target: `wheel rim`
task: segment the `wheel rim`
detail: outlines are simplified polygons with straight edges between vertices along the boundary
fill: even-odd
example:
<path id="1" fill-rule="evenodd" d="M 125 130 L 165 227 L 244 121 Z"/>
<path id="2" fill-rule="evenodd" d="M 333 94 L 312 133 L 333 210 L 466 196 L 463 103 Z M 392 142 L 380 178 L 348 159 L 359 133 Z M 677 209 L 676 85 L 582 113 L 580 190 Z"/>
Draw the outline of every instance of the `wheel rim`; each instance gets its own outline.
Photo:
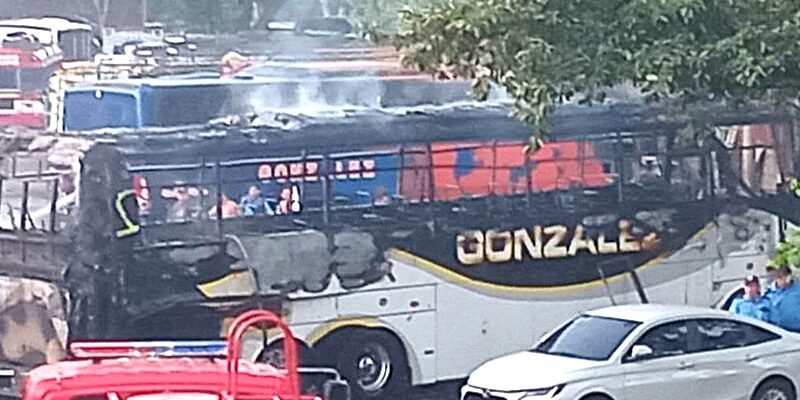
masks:
<path id="1" fill-rule="evenodd" d="M 789 400 L 789 396 L 781 390 L 774 388 L 770 388 L 761 396 L 759 400 Z"/>
<path id="2" fill-rule="evenodd" d="M 380 391 L 385 387 L 389 380 L 392 366 L 389 352 L 381 345 L 374 343 L 367 343 L 364 347 L 359 357 L 357 357 L 356 364 L 357 381 L 362 390 L 367 393 L 375 393 Z"/>

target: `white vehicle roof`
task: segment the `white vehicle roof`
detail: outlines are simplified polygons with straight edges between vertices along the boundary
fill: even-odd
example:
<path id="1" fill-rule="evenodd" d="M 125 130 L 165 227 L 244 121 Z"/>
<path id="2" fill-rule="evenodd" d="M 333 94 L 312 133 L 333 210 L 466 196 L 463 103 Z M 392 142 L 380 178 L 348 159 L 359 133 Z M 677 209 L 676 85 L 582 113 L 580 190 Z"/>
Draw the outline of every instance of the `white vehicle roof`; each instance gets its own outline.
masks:
<path id="1" fill-rule="evenodd" d="M 58 32 L 72 30 L 79 30 L 90 31 L 93 29 L 89 24 L 76 22 L 61 18 L 49 17 L 44 18 L 27 18 L 7 20 L 0 21 L 0 26 L 5 26 L 24 27 L 36 29 L 45 29 Z"/>
<path id="2" fill-rule="evenodd" d="M 0 20 L 0 38 L 18 32 L 24 32 L 34 37 L 41 43 L 47 45 L 51 45 L 55 43 L 57 39 L 57 35 L 61 32 L 73 30 L 87 31 L 91 32 L 92 28 L 90 25 L 71 21 L 66 19 L 49 17 L 47 18 L 26 18 L 18 19 Z"/>
<path id="3" fill-rule="evenodd" d="M 30 27 L 14 25 L 6 25 L 4 21 L 0 21 L 0 39 L 12 34 L 23 32 L 31 36 L 44 45 L 49 45 L 53 44 L 53 33 L 51 30 L 43 28 Z"/>
<path id="4" fill-rule="evenodd" d="M 642 304 L 640 305 L 627 305 L 607 307 L 587 312 L 586 315 L 626 320 L 644 323 L 650 323 L 662 320 L 685 317 L 710 317 L 729 316 L 729 313 L 708 308 L 677 305 Z"/>

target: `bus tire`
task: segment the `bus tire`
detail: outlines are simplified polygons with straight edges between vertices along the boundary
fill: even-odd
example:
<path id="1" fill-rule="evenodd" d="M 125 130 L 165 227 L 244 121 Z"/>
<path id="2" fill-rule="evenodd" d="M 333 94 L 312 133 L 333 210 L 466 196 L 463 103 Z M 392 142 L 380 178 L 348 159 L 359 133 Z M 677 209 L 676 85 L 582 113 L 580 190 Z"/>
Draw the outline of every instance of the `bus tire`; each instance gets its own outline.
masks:
<path id="1" fill-rule="evenodd" d="M 392 399 L 404 394 L 410 387 L 410 370 L 404 348 L 398 339 L 391 334 L 379 331 L 361 331 L 349 337 L 335 352 L 336 367 L 350 385 L 353 400 L 377 400 Z"/>
<path id="2" fill-rule="evenodd" d="M 281 369 L 285 368 L 284 347 L 283 339 L 278 339 L 270 343 L 257 354 L 256 361 L 260 363 L 266 363 Z M 314 352 L 302 342 L 296 339 L 296 345 L 298 360 L 298 367 L 314 367 L 318 365 L 314 356 Z M 312 394 L 320 394 L 325 377 L 304 375 L 300 373 L 301 377 L 300 385 L 303 393 Z"/>

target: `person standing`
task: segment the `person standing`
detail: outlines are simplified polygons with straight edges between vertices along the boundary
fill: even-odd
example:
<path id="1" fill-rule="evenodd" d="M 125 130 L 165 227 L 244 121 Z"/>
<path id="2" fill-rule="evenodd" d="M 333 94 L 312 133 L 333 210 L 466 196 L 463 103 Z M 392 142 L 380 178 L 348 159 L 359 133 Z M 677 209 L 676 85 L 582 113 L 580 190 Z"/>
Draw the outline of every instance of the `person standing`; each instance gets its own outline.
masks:
<path id="1" fill-rule="evenodd" d="M 758 277 L 754 275 L 748 275 L 744 281 L 744 296 L 735 300 L 731 306 L 731 311 L 735 314 L 753 318 L 768 322 L 769 320 L 770 303 L 766 297 L 762 296 L 760 281 Z"/>
<path id="2" fill-rule="evenodd" d="M 789 331 L 800 333 L 800 284 L 793 281 L 792 274 L 792 269 L 788 266 L 784 265 L 779 267 L 775 271 L 775 281 L 765 295 L 770 304 L 769 322 Z"/>

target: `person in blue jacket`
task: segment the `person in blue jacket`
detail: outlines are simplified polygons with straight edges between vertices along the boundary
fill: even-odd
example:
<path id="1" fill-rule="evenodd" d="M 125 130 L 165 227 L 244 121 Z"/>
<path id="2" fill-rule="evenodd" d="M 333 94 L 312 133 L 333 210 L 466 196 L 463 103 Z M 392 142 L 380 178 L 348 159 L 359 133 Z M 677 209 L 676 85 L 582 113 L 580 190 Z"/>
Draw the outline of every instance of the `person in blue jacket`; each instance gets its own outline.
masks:
<path id="1" fill-rule="evenodd" d="M 792 269 L 788 266 L 780 266 L 775 271 L 775 281 L 765 295 L 770 304 L 769 322 L 787 330 L 800 333 L 800 284 L 794 281 L 792 275 Z"/>
<path id="2" fill-rule="evenodd" d="M 730 310 L 735 314 L 749 317 L 769 322 L 771 305 L 768 299 L 761 295 L 761 285 L 758 277 L 754 275 L 750 275 L 744 279 L 744 296 L 733 301 Z"/>

